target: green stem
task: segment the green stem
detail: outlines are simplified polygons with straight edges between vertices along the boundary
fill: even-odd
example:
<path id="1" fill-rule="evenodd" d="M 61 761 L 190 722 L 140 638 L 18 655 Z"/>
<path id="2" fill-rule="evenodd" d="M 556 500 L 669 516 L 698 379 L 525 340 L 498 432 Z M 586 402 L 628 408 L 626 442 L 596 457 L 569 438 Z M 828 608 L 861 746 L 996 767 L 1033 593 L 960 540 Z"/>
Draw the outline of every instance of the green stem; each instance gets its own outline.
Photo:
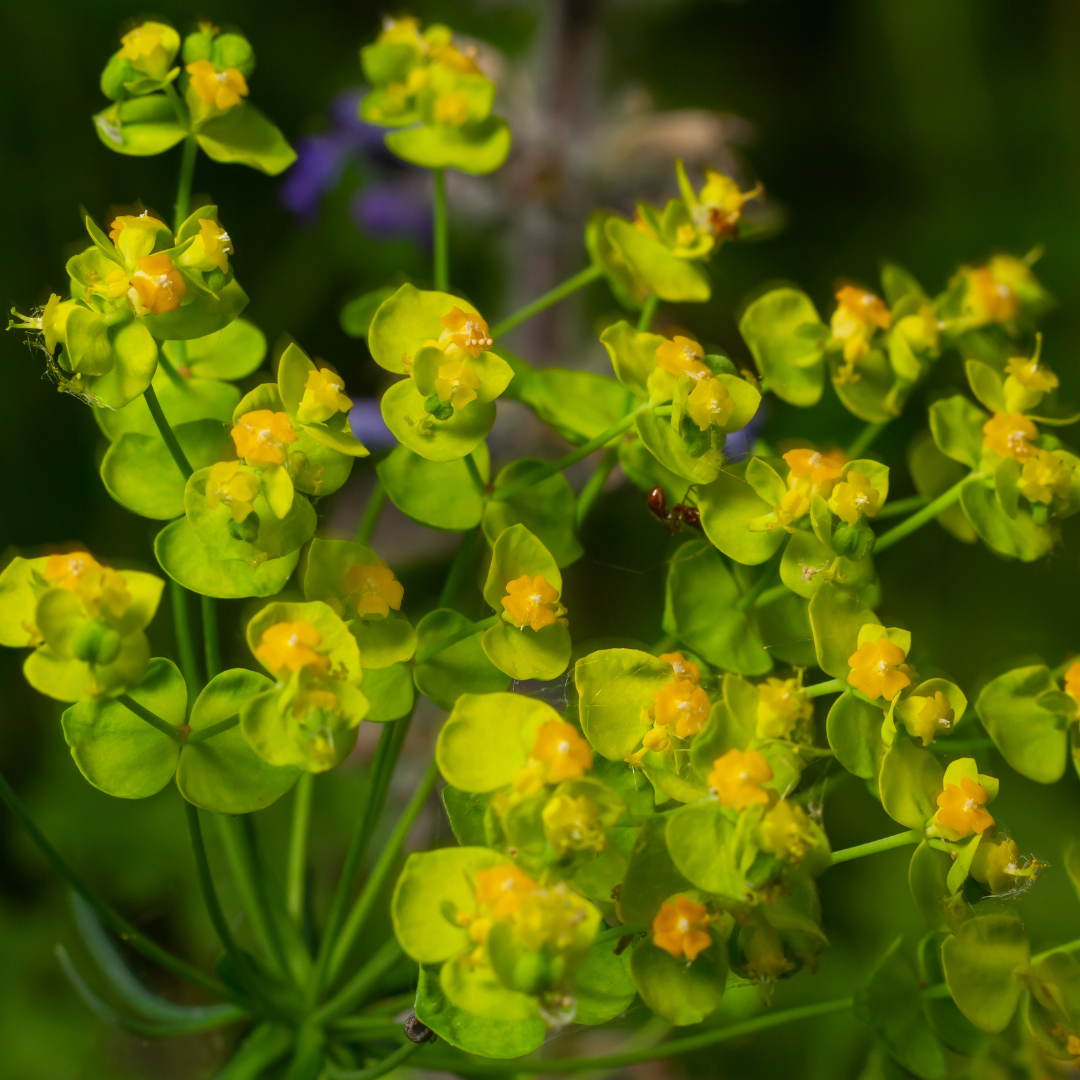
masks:
<path id="1" fill-rule="evenodd" d="M 603 432 L 564 457 L 541 468 L 531 471 L 527 477 L 496 488 L 490 497 L 497 500 L 504 500 L 562 471 L 601 448 L 632 426 L 636 418 L 640 413 L 652 410 L 656 416 L 670 415 L 674 407 L 669 405 L 654 407 L 645 405 L 621 419 Z"/>
<path id="2" fill-rule="evenodd" d="M 425 663 L 434 656 L 453 645 L 463 640 L 498 624 L 502 615 L 496 614 L 462 629 L 438 641 L 417 653 L 416 658 L 416 664 Z"/>
<path id="3" fill-rule="evenodd" d="M 240 997 L 218 980 L 206 975 L 154 943 L 91 891 L 52 845 L 35 823 L 25 805 L 14 792 L 4 776 L 0 773 L 0 797 L 54 869 L 93 910 L 103 922 L 124 941 L 154 963 L 172 974 L 221 998 L 245 1003 Z"/>
<path id="4" fill-rule="evenodd" d="M 449 263 L 449 244 L 444 169 L 436 168 L 432 170 L 434 182 L 434 234 L 433 238 L 434 268 L 434 284 L 436 291 L 447 292 L 450 284 Z"/>
<path id="5" fill-rule="evenodd" d="M 294 789 L 293 815 L 290 836 L 287 867 L 286 902 L 288 912 L 298 926 L 302 926 L 304 921 L 307 850 L 312 801 L 314 774 L 304 771 Z"/>
<path id="6" fill-rule="evenodd" d="M 149 384 L 144 392 L 144 397 L 152 416 L 167 447 L 176 464 L 186 481 L 192 475 L 194 471 L 178 441 L 162 410 L 153 387 Z"/>
<path id="7" fill-rule="evenodd" d="M 401 1065 L 419 1051 L 424 1044 L 420 1043 L 406 1043 L 393 1051 L 386 1057 L 376 1064 L 363 1069 L 355 1070 L 341 1069 L 331 1064 L 326 1065 L 328 1080 L 376 1080 Z"/>
<path id="8" fill-rule="evenodd" d="M 649 927 L 629 925 L 618 925 L 600 932 L 593 940 L 594 945 L 603 943 L 610 940 L 618 940 L 627 936 L 635 936 L 648 931 Z"/>
<path id="9" fill-rule="evenodd" d="M 378 859 L 344 924 L 331 957 L 327 978 L 328 983 L 332 983 L 347 958 L 356 938 L 376 902 L 418 816 L 428 801 L 438 777 L 438 767 L 432 760 L 415 792 L 381 851 Z"/>
<path id="10" fill-rule="evenodd" d="M 178 582 L 170 578 L 169 582 L 173 621 L 180 667 L 187 685 L 189 701 L 193 701 L 200 687 L 200 679 L 193 639 L 188 606 L 188 593 Z"/>
<path id="11" fill-rule="evenodd" d="M 584 521 L 603 489 L 610 475 L 618 462 L 618 452 L 617 447 L 609 447 L 605 452 L 599 464 L 577 497 L 576 510 L 576 527 L 580 530 Z"/>
<path id="12" fill-rule="evenodd" d="M 910 517 L 882 535 L 876 538 L 873 550 L 875 554 L 887 549 L 938 516 L 942 512 L 958 500 L 962 487 L 968 480 L 981 478 L 983 474 L 973 472 Z"/>
<path id="13" fill-rule="evenodd" d="M 250 836 L 239 818 L 215 813 L 214 817 L 240 901 L 259 947 L 280 975 L 288 975 L 289 969 L 280 940 L 274 930 L 255 864 L 257 856 Z"/>
<path id="14" fill-rule="evenodd" d="M 803 692 L 809 697 L 813 698 L 828 694 L 841 692 L 848 688 L 837 678 L 834 679 L 810 685 L 803 688 Z"/>
<path id="15" fill-rule="evenodd" d="M 782 599 L 792 591 L 785 585 L 781 583 L 762 591 L 756 600 L 755 607 L 762 608 Z"/>
<path id="16" fill-rule="evenodd" d="M 316 1025 L 326 1025 L 355 1008 L 378 981 L 398 960 L 403 954 L 395 936 L 391 935 L 334 998 L 311 1015 L 310 1022 Z"/>
<path id="17" fill-rule="evenodd" d="M 347 852 L 328 915 L 308 993 L 308 1002 L 312 1007 L 318 1001 L 325 983 L 330 959 L 354 883 L 382 811 L 391 778 L 412 719 L 412 713 L 402 719 L 384 726 L 366 787 L 360 815 Z"/>
<path id="18" fill-rule="evenodd" d="M 924 830 L 914 829 L 859 845 L 833 852 L 832 857 L 833 864 L 840 863 L 900 847 L 920 843 L 925 837 Z"/>
<path id="19" fill-rule="evenodd" d="M 234 715 L 207 727 L 189 733 L 184 741 L 189 744 L 202 742 L 238 725 L 240 721 L 239 713 Z"/>
<path id="20" fill-rule="evenodd" d="M 471 561 L 481 529 L 479 525 L 463 533 L 460 540 L 458 549 L 443 586 L 438 603 L 439 608 L 452 607 Z"/>
<path id="21" fill-rule="evenodd" d="M 170 361 L 163 347 L 158 350 L 158 365 L 166 374 L 169 379 L 177 386 L 183 386 L 185 380 L 174 365 Z M 171 343 L 177 354 L 179 366 L 185 366 L 187 341 L 178 340 Z"/>
<path id="22" fill-rule="evenodd" d="M 660 299 L 654 295 L 650 295 L 646 301 L 641 312 L 637 326 L 638 332 L 649 332 Z"/>
<path id="23" fill-rule="evenodd" d="M 886 503 L 878 512 L 876 516 L 877 520 L 894 516 L 900 516 L 917 511 L 928 504 L 922 496 L 915 495 L 906 498 Z"/>
<path id="24" fill-rule="evenodd" d="M 212 596 L 200 596 L 206 673 L 208 682 L 221 672 L 222 668 L 220 654 L 219 630 L 217 616 L 216 601 Z"/>
<path id="25" fill-rule="evenodd" d="M 481 475 L 477 465 L 471 453 L 465 456 L 464 461 L 468 472 L 481 498 L 487 497 L 487 486 Z"/>
<path id="26" fill-rule="evenodd" d="M 251 989 L 256 982 L 232 935 L 217 896 L 203 840 L 198 809 L 191 803 L 183 800 L 193 852 L 195 858 L 198 878 L 208 914 L 220 941 L 237 976 Z"/>
<path id="27" fill-rule="evenodd" d="M 888 422 L 872 422 L 867 424 L 846 450 L 847 458 L 852 459 L 860 458 L 872 444 L 878 436 L 886 427 Z"/>
<path id="28" fill-rule="evenodd" d="M 177 196 L 175 207 L 175 217 L 174 232 L 178 232 L 180 227 L 188 216 L 195 164 L 199 146 L 196 136 L 192 134 L 187 137 L 184 142 Z"/>
<path id="29" fill-rule="evenodd" d="M 854 1005 L 851 997 L 814 1004 L 800 1006 L 765 1014 L 727 1026 L 702 1032 L 653 1047 L 598 1057 L 551 1058 L 546 1060 L 516 1059 L 506 1062 L 489 1062 L 473 1058 L 456 1060 L 433 1049 L 422 1056 L 419 1066 L 427 1069 L 453 1071 L 463 1069 L 471 1076 L 485 1076 L 511 1073 L 518 1075 L 588 1071 L 592 1069 L 619 1068 L 653 1060 L 672 1057 L 786 1024 L 848 1010 Z"/>
<path id="30" fill-rule="evenodd" d="M 375 484 L 369 497 L 357 534 L 357 542 L 365 546 L 369 545 L 388 497 L 386 490 L 377 476 Z"/>
<path id="31" fill-rule="evenodd" d="M 778 565 L 784 548 L 780 548 L 762 568 L 750 589 L 742 596 L 736 599 L 734 606 L 737 611 L 744 611 L 753 605 L 762 597 L 778 575 Z M 775 586 L 788 591 L 786 585 Z"/>
<path id="32" fill-rule="evenodd" d="M 117 698 L 127 709 L 174 741 L 181 743 L 185 741 L 180 732 L 165 720 L 143 706 L 127 694 L 123 694 Z"/>
<path id="33" fill-rule="evenodd" d="M 1080 950 L 1080 938 L 1072 941 L 1052 948 L 1044 951 L 1031 957 L 1031 964 L 1038 963 L 1055 953 L 1060 952 L 1072 952 Z"/>
<path id="34" fill-rule="evenodd" d="M 490 328 L 490 336 L 495 339 L 521 324 L 604 275 L 601 269 L 593 265 L 586 268 L 521 309 L 500 321 Z"/>

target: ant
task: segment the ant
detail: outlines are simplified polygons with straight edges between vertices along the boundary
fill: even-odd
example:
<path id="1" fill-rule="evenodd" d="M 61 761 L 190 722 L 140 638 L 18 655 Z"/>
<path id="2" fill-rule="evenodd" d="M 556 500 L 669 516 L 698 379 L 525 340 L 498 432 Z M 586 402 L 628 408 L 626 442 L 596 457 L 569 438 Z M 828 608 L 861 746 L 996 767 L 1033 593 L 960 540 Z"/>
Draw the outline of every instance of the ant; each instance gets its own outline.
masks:
<path id="1" fill-rule="evenodd" d="M 662 523 L 669 534 L 673 534 L 680 531 L 684 525 L 699 530 L 701 529 L 700 513 L 696 507 L 681 502 L 668 510 L 664 491 L 662 487 L 656 486 L 648 494 L 647 501 L 650 512 Z"/>

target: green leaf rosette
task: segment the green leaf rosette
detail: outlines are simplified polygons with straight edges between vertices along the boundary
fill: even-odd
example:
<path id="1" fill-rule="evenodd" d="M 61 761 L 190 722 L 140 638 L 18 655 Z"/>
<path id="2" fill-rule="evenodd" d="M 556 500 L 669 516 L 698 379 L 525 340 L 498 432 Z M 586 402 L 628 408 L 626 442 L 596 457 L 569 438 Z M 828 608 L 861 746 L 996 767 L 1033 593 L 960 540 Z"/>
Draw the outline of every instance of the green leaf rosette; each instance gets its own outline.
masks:
<path id="1" fill-rule="evenodd" d="M 513 679 L 554 679 L 566 669 L 570 659 L 571 641 L 561 602 L 562 578 L 555 560 L 547 549 L 524 525 L 516 524 L 504 530 L 494 544 L 491 564 L 484 588 L 485 601 L 501 616 L 500 624 L 487 628 L 481 642 L 485 654 L 494 665 Z"/>

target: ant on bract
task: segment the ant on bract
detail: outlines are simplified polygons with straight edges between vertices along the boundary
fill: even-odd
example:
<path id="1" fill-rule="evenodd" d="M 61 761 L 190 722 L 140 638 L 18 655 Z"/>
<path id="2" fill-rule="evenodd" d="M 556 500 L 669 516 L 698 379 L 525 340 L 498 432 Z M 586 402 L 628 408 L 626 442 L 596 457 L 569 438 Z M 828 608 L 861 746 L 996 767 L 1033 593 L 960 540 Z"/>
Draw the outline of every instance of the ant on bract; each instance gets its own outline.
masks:
<path id="1" fill-rule="evenodd" d="M 650 512 L 662 523 L 669 534 L 673 535 L 681 530 L 684 525 L 700 531 L 702 527 L 698 508 L 684 503 L 678 503 L 669 510 L 667 506 L 665 492 L 661 486 L 656 486 L 648 494 L 647 501 Z"/>

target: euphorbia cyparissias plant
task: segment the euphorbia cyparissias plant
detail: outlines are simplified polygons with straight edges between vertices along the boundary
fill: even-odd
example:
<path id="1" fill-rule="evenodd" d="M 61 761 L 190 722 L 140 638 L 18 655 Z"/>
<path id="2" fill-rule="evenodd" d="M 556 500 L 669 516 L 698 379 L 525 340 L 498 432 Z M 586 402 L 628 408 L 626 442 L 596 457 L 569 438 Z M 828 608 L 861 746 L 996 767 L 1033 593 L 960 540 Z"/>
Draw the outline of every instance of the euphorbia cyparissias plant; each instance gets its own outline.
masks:
<path id="1" fill-rule="evenodd" d="M 1076 754 L 1080 664 L 1018 668 L 984 686 L 973 710 L 955 682 L 915 670 L 919 630 L 883 625 L 875 557 L 929 521 L 1014 559 L 1036 560 L 1061 543 L 1060 521 L 1080 509 L 1078 458 L 1050 431 L 1080 418 L 1061 403 L 1035 327 L 1050 301 L 1026 259 L 1002 255 L 960 270 L 936 297 L 898 266 L 885 265 L 880 292 L 842 282 L 827 322 L 807 295 L 789 286 L 759 294 L 738 321 L 751 363 L 666 326 L 657 304 L 710 299 L 709 265 L 750 229 L 765 188 L 675 162 L 675 194 L 662 209 L 639 202 L 633 220 L 599 211 L 583 224 L 588 267 L 524 311 L 493 324 L 451 285 L 444 169 L 487 174 L 504 163 L 511 139 L 481 57 L 447 27 L 398 17 L 360 51 L 370 89 L 359 110 L 366 121 L 386 126 L 389 151 L 433 172 L 435 280 L 386 289 L 351 306 L 373 361 L 392 375 L 381 413 L 399 445 L 376 465 L 376 487 L 356 541 L 323 535 L 314 500 L 334 496 L 368 452 L 350 429 L 351 400 L 338 370 L 291 343 L 244 397 L 233 383 L 260 371 L 267 349 L 233 273 L 234 245 L 216 205 L 189 205 L 198 154 L 276 174 L 295 157 L 279 131 L 251 104 L 255 54 L 245 38 L 204 23 L 184 38 L 168 24 L 146 21 L 125 34 L 100 83 L 111 104 L 93 118 L 105 148 L 144 156 L 183 146 L 173 226 L 146 210 L 86 223 L 91 245 L 67 262 L 70 291 L 16 322 L 42 350 L 57 387 L 91 406 L 109 445 L 99 468 L 106 491 L 133 513 L 162 523 L 153 551 L 170 588 L 180 655 L 151 658 L 146 633 L 166 583 L 159 574 L 115 569 L 87 550 L 14 557 L 0 575 L 0 644 L 27 651 L 23 670 L 33 687 L 68 704 L 61 723 L 76 766 L 93 786 L 118 798 L 145 799 L 173 781 L 186 806 L 200 882 L 224 954 L 214 977 L 165 952 L 89 891 L 40 832 L 6 782 L 0 794 L 76 890 L 78 924 L 109 986 L 103 1002 L 63 952 L 64 971 L 99 1014 L 146 1036 L 244 1024 L 243 1039 L 222 1076 L 257 1076 L 281 1062 L 289 1077 L 376 1077 L 404 1062 L 471 1075 L 534 1052 L 552 1029 L 617 1021 L 636 1000 L 675 1027 L 706 1021 L 731 985 L 756 985 L 769 1001 L 777 982 L 811 973 L 827 943 L 815 880 L 836 863 L 911 844 L 911 898 L 928 927 L 914 971 L 895 944 L 851 997 L 766 1014 L 754 1028 L 851 1008 L 877 1035 L 875 1053 L 928 1080 L 946 1075 L 946 1049 L 976 1072 L 1022 1000 L 1030 1053 L 1063 1060 L 1080 1054 L 1080 970 L 1068 946 L 1031 958 L 1026 930 L 1010 903 L 1035 880 L 1040 863 L 994 814 L 1001 779 L 980 770 L 975 714 L 1012 769 L 1043 784 L 1058 780 Z M 671 550 L 662 623 L 654 640 L 580 652 L 561 571 L 582 556 L 581 528 L 616 463 L 670 530 L 690 529 Z M 305 859 L 314 778 L 344 761 L 369 723 L 383 726 L 351 844 L 324 921 L 311 937 Z M 501 345 L 507 329 L 600 278 L 628 313 L 600 332 L 612 375 L 532 365 Z M 462 535 L 439 604 L 412 625 L 400 580 L 370 538 L 387 497 L 418 525 Z M 771 445 L 762 431 L 745 461 L 728 456 L 728 437 L 758 418 L 763 395 L 811 409 L 823 395 L 826 371 L 842 404 L 868 425 L 853 445 Z M 354 900 L 353 896 L 419 694 L 447 712 L 422 780 Z M 906 465 L 918 494 L 890 502 L 890 467 L 871 447 L 936 364 L 962 365 L 972 392 L 935 400 Z M 902 831 L 856 848 L 832 851 L 821 804 L 844 771 L 863 779 Z M 503 398 L 521 401 L 574 447 L 561 459 L 492 462 L 486 441 Z M 222 1004 L 189 1008 L 157 1000 L 124 968 L 101 923 L 168 970 L 217 996 Z M 295 824 L 283 897 L 240 824 L 292 791 Z M 202 820 L 222 827 L 251 933 L 241 945 L 223 914 L 202 843 Z M 244 628 L 250 663 L 221 671 L 215 598 L 263 598 Z M 437 783 L 456 844 L 399 858 L 410 828 Z M 738 1024 L 601 1059 L 606 1067 L 678 1053 L 748 1031 Z M 395 935 L 375 947 L 363 936 L 396 873 L 388 908 Z M 513 1073 L 593 1068 L 592 1062 L 525 1058 L 501 1066 Z M 200 668 L 187 615 L 188 592 L 200 594 L 206 664 Z M 597 454 L 594 476 L 575 493 L 564 470 Z M 558 710 L 529 687 L 561 679 L 569 700 Z M 483 619 L 468 581 L 484 546 Z M 400 1025 L 401 991 L 414 1013 Z"/>

